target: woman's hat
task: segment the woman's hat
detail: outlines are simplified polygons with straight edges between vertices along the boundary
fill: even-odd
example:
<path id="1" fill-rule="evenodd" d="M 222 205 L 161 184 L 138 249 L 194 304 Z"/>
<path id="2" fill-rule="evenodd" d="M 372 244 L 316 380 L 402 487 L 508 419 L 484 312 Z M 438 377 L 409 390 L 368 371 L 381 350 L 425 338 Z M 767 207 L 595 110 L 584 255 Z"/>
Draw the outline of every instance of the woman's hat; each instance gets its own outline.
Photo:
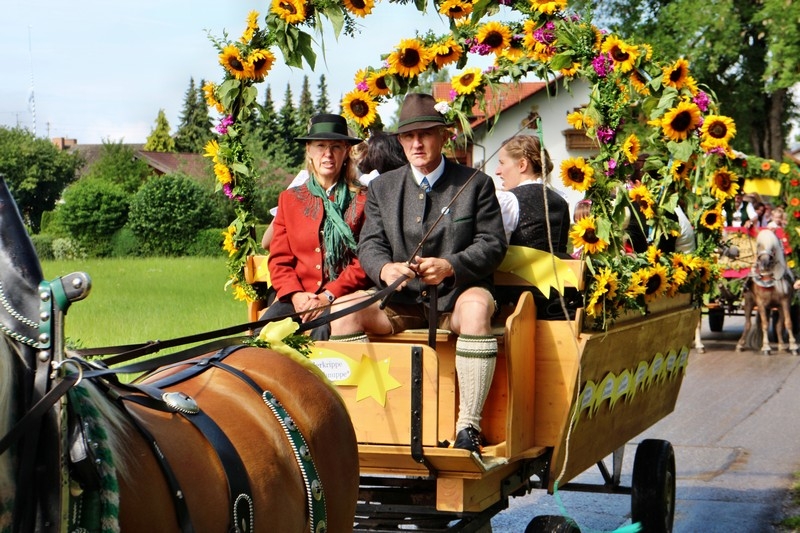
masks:
<path id="1" fill-rule="evenodd" d="M 348 136 L 348 129 L 346 120 L 341 115 L 335 114 L 319 114 L 311 117 L 309 129 L 307 135 L 294 139 L 299 142 L 306 142 L 314 140 L 338 140 L 345 141 L 351 144 L 359 144 L 363 139 Z"/>
<path id="2" fill-rule="evenodd" d="M 425 129 L 437 126 L 451 126 L 445 118 L 435 107 L 436 101 L 432 95 L 419 93 L 409 93 L 405 98 L 401 107 L 397 132 L 397 134 L 420 129 Z"/>

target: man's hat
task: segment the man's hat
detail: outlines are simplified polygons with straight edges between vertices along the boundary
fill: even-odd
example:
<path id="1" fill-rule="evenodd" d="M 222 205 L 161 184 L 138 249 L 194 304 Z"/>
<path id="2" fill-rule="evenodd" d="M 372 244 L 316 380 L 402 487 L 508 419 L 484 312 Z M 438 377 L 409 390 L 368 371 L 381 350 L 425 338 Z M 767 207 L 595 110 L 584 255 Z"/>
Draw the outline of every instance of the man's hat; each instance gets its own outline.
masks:
<path id="1" fill-rule="evenodd" d="M 348 129 L 346 120 L 341 115 L 335 114 L 319 114 L 311 117 L 309 129 L 307 135 L 294 139 L 299 142 L 306 142 L 316 140 L 338 140 L 345 141 L 351 144 L 359 144 L 363 139 L 348 136 Z"/>
<path id="2" fill-rule="evenodd" d="M 451 126 L 440 112 L 435 109 L 436 101 L 431 95 L 419 93 L 408 93 L 401 107 L 397 132 L 397 134 L 420 129 L 425 129 L 437 126 Z"/>

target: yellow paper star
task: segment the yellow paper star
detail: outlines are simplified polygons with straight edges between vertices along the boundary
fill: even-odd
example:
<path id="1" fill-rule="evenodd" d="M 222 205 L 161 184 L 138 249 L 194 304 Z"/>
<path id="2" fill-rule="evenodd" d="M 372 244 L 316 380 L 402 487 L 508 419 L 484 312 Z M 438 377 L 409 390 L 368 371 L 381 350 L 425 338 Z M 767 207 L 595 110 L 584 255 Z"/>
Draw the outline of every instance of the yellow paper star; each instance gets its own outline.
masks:
<path id="1" fill-rule="evenodd" d="M 509 246 L 503 262 L 498 268 L 499 271 L 512 273 L 526 280 L 536 287 L 545 295 L 549 295 L 551 287 L 555 288 L 559 293 L 563 293 L 565 282 L 570 282 L 572 286 L 577 286 L 578 282 L 574 273 L 564 261 L 543 251 L 521 246 Z"/>
<path id="2" fill-rule="evenodd" d="M 368 397 L 374 398 L 381 406 L 385 406 L 386 397 L 386 393 L 391 390 L 401 387 L 401 383 L 399 382 L 389 374 L 389 370 L 390 360 L 376 361 L 363 354 L 361 362 L 356 372 L 356 381 L 358 385 L 356 401 L 360 401 Z"/>

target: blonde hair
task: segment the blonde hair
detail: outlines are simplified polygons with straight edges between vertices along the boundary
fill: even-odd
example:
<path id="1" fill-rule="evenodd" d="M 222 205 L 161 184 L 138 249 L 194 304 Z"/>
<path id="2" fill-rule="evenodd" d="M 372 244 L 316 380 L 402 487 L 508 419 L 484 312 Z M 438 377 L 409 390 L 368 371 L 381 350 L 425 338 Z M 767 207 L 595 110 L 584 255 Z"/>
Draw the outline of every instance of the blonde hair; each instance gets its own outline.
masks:
<path id="1" fill-rule="evenodd" d="M 519 160 L 524 158 L 529 162 L 533 174 L 544 179 L 552 172 L 554 166 L 546 149 L 543 149 L 538 138 L 530 135 L 519 135 L 505 140 L 501 145 L 509 156 L 514 159 Z M 544 165 L 542 162 L 542 156 L 544 156 Z"/>

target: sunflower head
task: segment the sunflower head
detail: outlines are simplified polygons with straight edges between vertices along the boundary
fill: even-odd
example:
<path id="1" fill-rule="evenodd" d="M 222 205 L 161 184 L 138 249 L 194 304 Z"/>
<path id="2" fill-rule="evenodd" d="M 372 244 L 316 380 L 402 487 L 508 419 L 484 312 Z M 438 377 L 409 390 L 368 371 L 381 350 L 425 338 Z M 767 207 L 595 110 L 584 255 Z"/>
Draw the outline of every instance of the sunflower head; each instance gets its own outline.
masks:
<path id="1" fill-rule="evenodd" d="M 729 142 L 736 135 L 736 127 L 734 121 L 729 117 L 717 115 L 708 115 L 704 121 L 700 131 L 703 144 L 707 146 L 716 147 L 727 147 Z"/>
<path id="2" fill-rule="evenodd" d="M 623 144 L 622 150 L 625 156 L 629 163 L 633 163 L 638 159 L 640 147 L 640 143 L 638 138 L 635 134 L 631 134 L 625 141 Z"/>
<path id="3" fill-rule="evenodd" d="M 720 201 L 724 201 L 735 196 L 739 189 L 738 180 L 738 176 L 726 167 L 721 167 L 714 172 L 711 177 L 711 193 Z"/>
<path id="4" fill-rule="evenodd" d="M 668 274 L 665 266 L 658 264 L 646 270 L 646 280 L 644 284 L 645 290 L 644 294 L 645 302 L 650 302 L 660 296 L 664 295 L 668 287 L 667 281 L 668 279 Z"/>
<path id="5" fill-rule="evenodd" d="M 440 6 L 439 13 L 455 20 L 469 16 L 473 10 L 473 6 L 472 2 L 461 0 L 445 0 Z"/>
<path id="6" fill-rule="evenodd" d="M 582 248 L 585 254 L 593 254 L 602 252 L 608 247 L 608 243 L 598 235 L 598 228 L 596 218 L 590 215 L 583 218 L 574 224 L 569 234 L 575 249 Z"/>
<path id="7" fill-rule="evenodd" d="M 367 92 L 358 90 L 354 90 L 344 96 L 341 104 L 344 116 L 349 119 L 366 128 L 373 124 L 376 118 L 377 103 L 371 98 Z"/>
<path id="8" fill-rule="evenodd" d="M 694 103 L 690 101 L 682 101 L 675 107 L 666 112 L 660 122 L 661 127 L 665 136 L 675 141 L 681 141 L 686 140 L 689 134 L 698 127 L 701 121 L 701 112 L 698 106 Z"/>
<path id="9" fill-rule="evenodd" d="M 250 66 L 250 72 L 252 73 L 253 79 L 260 82 L 264 79 L 274 63 L 275 57 L 268 49 L 260 49 L 254 51 L 248 58 L 248 62 Z"/>
<path id="10" fill-rule="evenodd" d="M 271 11 L 288 24 L 294 24 L 302 22 L 306 17 L 306 11 L 305 2 L 302 0 L 272 0 Z"/>
<path id="11" fill-rule="evenodd" d="M 416 39 L 403 39 L 394 51 L 389 54 L 388 61 L 391 71 L 405 77 L 412 78 L 426 70 L 431 60 L 432 53 L 426 48 L 422 42 Z"/>
<path id="12" fill-rule="evenodd" d="M 362 18 L 371 13 L 374 6 L 374 0 L 343 0 L 343 4 L 345 8 L 351 13 L 357 16 Z"/>
<path id="13" fill-rule="evenodd" d="M 457 75 L 452 79 L 451 84 L 452 88 L 460 95 L 466 95 L 474 93 L 477 88 L 480 87 L 482 80 L 482 73 L 480 68 L 476 67 L 471 67 L 464 70 L 461 74 Z"/>
<path id="14" fill-rule="evenodd" d="M 371 73 L 367 81 L 369 95 L 376 97 L 389 95 L 391 91 L 386 79 L 390 74 L 386 69 Z"/>
<path id="15" fill-rule="evenodd" d="M 480 27 L 476 34 L 475 38 L 479 45 L 485 46 L 489 51 L 499 55 L 503 49 L 507 47 L 511 41 L 511 31 L 508 27 L 497 21 L 490 21 Z"/>
<path id="16" fill-rule="evenodd" d="M 239 49 L 233 45 L 229 45 L 224 47 L 219 57 L 220 63 L 228 73 L 238 80 L 247 79 L 251 77 L 250 70 L 250 65 L 241 56 Z"/>
<path id="17" fill-rule="evenodd" d="M 438 69 L 440 69 L 449 64 L 457 62 L 463 54 L 463 49 L 454 38 L 450 37 L 447 40 L 432 47 L 432 51 L 434 55 L 434 61 Z"/>
<path id="18" fill-rule="evenodd" d="M 721 205 L 718 204 L 715 208 L 704 211 L 700 218 L 701 225 L 710 230 L 714 231 L 722 228 L 724 222 L 721 211 Z"/>
<path id="19" fill-rule="evenodd" d="M 617 37 L 612 35 L 607 38 L 602 44 L 601 51 L 608 54 L 612 59 L 621 72 L 630 72 L 639 56 L 639 51 L 637 47 L 629 45 Z"/>
<path id="20" fill-rule="evenodd" d="M 664 85 L 667 86 L 672 87 L 679 90 L 685 86 L 689 77 L 689 62 L 685 59 L 681 58 L 671 65 L 667 66 L 662 69 L 663 76 L 662 80 Z"/>
<path id="21" fill-rule="evenodd" d="M 565 159 L 561 164 L 561 175 L 562 181 L 566 186 L 581 192 L 585 192 L 594 182 L 594 169 L 581 157 Z"/>

